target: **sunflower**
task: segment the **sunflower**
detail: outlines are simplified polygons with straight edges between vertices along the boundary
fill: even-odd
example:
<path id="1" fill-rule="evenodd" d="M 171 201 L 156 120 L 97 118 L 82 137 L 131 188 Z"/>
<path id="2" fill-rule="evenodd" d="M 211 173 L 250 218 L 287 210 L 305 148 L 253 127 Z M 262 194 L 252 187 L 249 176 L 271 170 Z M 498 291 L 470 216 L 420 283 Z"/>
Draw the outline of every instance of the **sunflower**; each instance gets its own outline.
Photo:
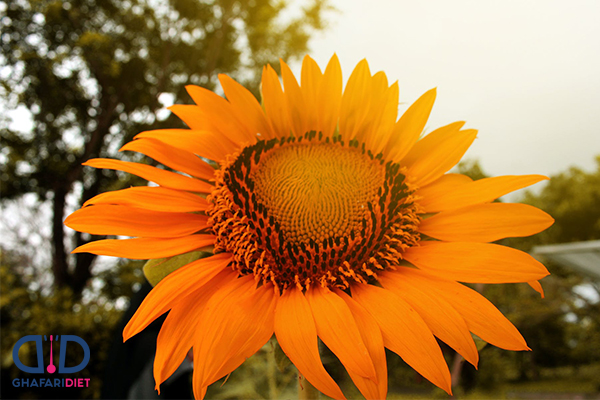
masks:
<path id="1" fill-rule="evenodd" d="M 464 175 L 448 173 L 476 138 L 476 130 L 463 129 L 464 122 L 452 123 L 421 137 L 436 96 L 436 89 L 426 92 L 398 119 L 398 83 L 389 84 L 383 71 L 372 75 L 364 59 L 353 71 L 343 91 L 340 63 L 334 55 L 323 72 L 309 56 L 303 60 L 300 85 L 285 62 L 281 62 L 283 88 L 273 67 L 265 66 L 262 77 L 262 105 L 249 91 L 226 75 L 218 76 L 227 99 L 198 86 L 186 87 L 196 105 L 175 105 L 170 109 L 191 128 L 143 131 L 120 150 L 139 152 L 182 174 L 144 164 L 108 159 L 92 159 L 84 165 L 128 172 L 153 182 L 158 186 L 129 188 L 95 196 L 64 221 L 72 229 L 100 235 L 123 235 L 135 238 L 99 240 L 82 246 L 73 251 L 138 259 L 168 258 L 200 250 L 209 251 L 211 256 L 194 259 L 165 277 L 154 288 L 123 331 L 125 340 L 140 332 L 155 319 L 170 310 L 158 337 L 154 371 L 157 387 L 177 369 L 191 347 L 194 353 L 193 389 L 196 398 L 203 398 L 209 385 L 232 372 L 273 336 L 301 374 L 321 392 L 335 399 L 345 396 L 324 368 L 319 355 L 318 337 L 339 359 L 362 394 L 368 398 L 383 398 L 387 395 L 386 347 L 430 381 L 451 394 L 451 377 L 436 336 L 476 366 L 479 357 L 472 335 L 506 350 L 530 350 L 517 329 L 482 295 L 462 283 L 494 283 L 527 282 L 541 292 L 538 280 L 549 274 L 544 266 L 524 252 L 489 242 L 508 237 L 529 236 L 547 228 L 554 220 L 544 212 L 528 205 L 491 202 L 500 196 L 548 178 L 539 175 L 505 176 L 473 181 Z"/>

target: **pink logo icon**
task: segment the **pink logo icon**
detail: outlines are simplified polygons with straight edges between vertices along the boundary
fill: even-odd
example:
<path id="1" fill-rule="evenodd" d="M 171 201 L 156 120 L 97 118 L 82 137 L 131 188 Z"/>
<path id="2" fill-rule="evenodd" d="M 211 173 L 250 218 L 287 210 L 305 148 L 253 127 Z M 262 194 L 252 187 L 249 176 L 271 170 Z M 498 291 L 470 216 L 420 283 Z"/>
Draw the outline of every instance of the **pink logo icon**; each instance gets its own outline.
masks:
<path id="1" fill-rule="evenodd" d="M 47 367 L 47 372 L 52 374 L 53 373 L 56 371 L 56 367 L 53 364 L 53 349 L 52 345 L 53 339 L 53 335 L 50 335 L 51 346 L 50 353 L 50 363 Z"/>

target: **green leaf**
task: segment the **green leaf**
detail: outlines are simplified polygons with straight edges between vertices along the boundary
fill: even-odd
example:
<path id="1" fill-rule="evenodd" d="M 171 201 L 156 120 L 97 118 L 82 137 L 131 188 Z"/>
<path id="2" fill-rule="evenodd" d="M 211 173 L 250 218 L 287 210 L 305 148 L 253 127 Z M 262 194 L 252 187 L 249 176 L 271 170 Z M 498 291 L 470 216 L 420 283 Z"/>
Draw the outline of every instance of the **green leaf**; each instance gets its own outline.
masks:
<path id="1" fill-rule="evenodd" d="M 480 351 L 487 346 L 488 343 L 475 336 L 473 337 L 477 350 Z"/>
<path id="2" fill-rule="evenodd" d="M 152 286 L 156 286 L 163 278 L 181 267 L 201 258 L 208 256 L 211 253 L 199 251 L 195 251 L 180 255 L 166 258 L 148 260 L 144 266 L 143 271 L 146 278 Z"/>

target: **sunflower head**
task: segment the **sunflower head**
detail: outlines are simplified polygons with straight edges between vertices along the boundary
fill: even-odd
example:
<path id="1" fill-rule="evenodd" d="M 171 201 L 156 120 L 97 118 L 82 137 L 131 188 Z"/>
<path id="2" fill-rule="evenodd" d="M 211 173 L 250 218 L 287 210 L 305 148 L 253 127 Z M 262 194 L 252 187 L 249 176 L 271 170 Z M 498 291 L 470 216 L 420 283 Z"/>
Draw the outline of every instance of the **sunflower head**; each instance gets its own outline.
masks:
<path id="1" fill-rule="evenodd" d="M 421 138 L 436 95 L 435 89 L 426 92 L 398 118 L 398 84 L 389 84 L 383 72 L 371 74 L 366 60 L 358 63 L 343 90 L 340 64 L 334 55 L 323 72 L 309 56 L 303 61 L 300 84 L 285 63 L 281 62 L 283 86 L 272 67 L 264 67 L 262 79 L 262 104 L 247 90 L 227 76 L 218 76 L 227 99 L 194 85 L 186 88 L 196 104 L 170 107 L 191 129 L 147 130 L 121 149 L 140 152 L 184 175 L 143 164 L 104 159 L 90 160 L 85 165 L 131 172 L 157 184 L 100 194 L 66 219 L 67 226 L 93 234 L 133 236 L 125 240 L 106 239 L 83 245 L 74 251 L 142 259 L 163 259 L 146 267 L 150 270 L 172 269 L 174 259 L 184 265 L 160 280 L 124 330 L 125 339 L 135 335 L 160 315 L 170 310 L 158 338 L 154 369 L 157 387 L 180 365 L 191 347 L 194 352 L 194 394 L 201 399 L 208 385 L 230 373 L 274 336 L 297 369 L 319 390 L 333 398 L 345 397 L 325 370 L 319 357 L 318 338 L 336 354 L 361 392 L 368 398 L 385 398 L 387 391 L 385 347 L 395 352 L 423 376 L 450 393 L 450 374 L 435 336 L 476 366 L 479 359 L 472 335 L 507 350 L 529 349 L 516 328 L 481 294 L 458 282 L 483 283 L 526 282 L 541 293 L 540 279 L 549 274 L 544 266 L 523 252 L 492 243 L 503 238 L 532 235 L 550 226 L 553 218 L 531 206 L 492 202 L 499 197 L 547 178 L 538 175 L 508 176 L 473 181 L 464 175 L 448 173 L 475 140 L 477 132 L 457 122 L 438 128 Z M 197 259 L 202 250 L 210 256 Z"/>
<path id="2" fill-rule="evenodd" d="M 418 242 L 417 226 L 419 219 L 412 192 L 408 187 L 399 163 L 384 162 L 382 153 L 375 155 L 365 149 L 365 144 L 352 140 L 346 143 L 338 136 L 326 137 L 320 132 L 310 131 L 297 138 L 293 136 L 258 141 L 255 145 L 248 146 L 217 174 L 216 187 L 208 199 L 214 205 L 207 211 L 211 217 L 209 223 L 216 238 L 215 250 L 230 252 L 234 255 L 233 267 L 242 274 L 252 274 L 260 280 L 271 282 L 282 291 L 291 285 L 306 290 L 313 284 L 329 287 L 349 288 L 350 282 L 366 283 L 375 278 L 377 270 L 383 270 L 400 261 L 402 251 Z"/>

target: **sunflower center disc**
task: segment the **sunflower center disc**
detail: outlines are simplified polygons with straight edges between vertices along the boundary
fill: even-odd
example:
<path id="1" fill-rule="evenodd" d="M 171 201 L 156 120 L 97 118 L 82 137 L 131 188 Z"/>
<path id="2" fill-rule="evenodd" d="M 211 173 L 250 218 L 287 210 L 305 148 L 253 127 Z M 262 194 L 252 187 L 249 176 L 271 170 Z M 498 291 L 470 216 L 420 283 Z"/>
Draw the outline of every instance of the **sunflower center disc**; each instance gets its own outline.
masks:
<path id="1" fill-rule="evenodd" d="M 376 277 L 376 271 L 395 265 L 402 257 L 402 252 L 419 241 L 417 229 L 419 218 L 412 194 L 404 181 L 404 176 L 399 165 L 384 161 L 381 155 L 375 157 L 355 140 L 345 145 L 342 141 L 316 138 L 316 132 L 309 132 L 302 138 L 285 138 L 259 142 L 245 148 L 216 174 L 215 189 L 209 198 L 213 205 L 209 212 L 212 230 L 216 237 L 215 250 L 233 253 L 232 267 L 242 274 L 253 274 L 260 279 L 272 282 L 282 291 L 292 284 L 304 290 L 313 284 L 348 288 L 351 281 L 366 282 Z"/>
<path id="2" fill-rule="evenodd" d="M 385 175 L 385 169 L 380 163 L 365 156 L 357 149 L 321 143 L 317 144 L 301 143 L 283 147 L 263 157 L 256 169 L 252 170 L 250 177 L 255 183 L 256 201 L 265 205 L 275 220 L 280 224 L 286 240 L 296 244 L 309 244 L 310 240 L 321 242 L 330 238 L 334 240 L 359 234 L 361 230 L 361 221 L 370 214 L 367 204 L 376 200 L 378 188 L 382 185 Z"/>

